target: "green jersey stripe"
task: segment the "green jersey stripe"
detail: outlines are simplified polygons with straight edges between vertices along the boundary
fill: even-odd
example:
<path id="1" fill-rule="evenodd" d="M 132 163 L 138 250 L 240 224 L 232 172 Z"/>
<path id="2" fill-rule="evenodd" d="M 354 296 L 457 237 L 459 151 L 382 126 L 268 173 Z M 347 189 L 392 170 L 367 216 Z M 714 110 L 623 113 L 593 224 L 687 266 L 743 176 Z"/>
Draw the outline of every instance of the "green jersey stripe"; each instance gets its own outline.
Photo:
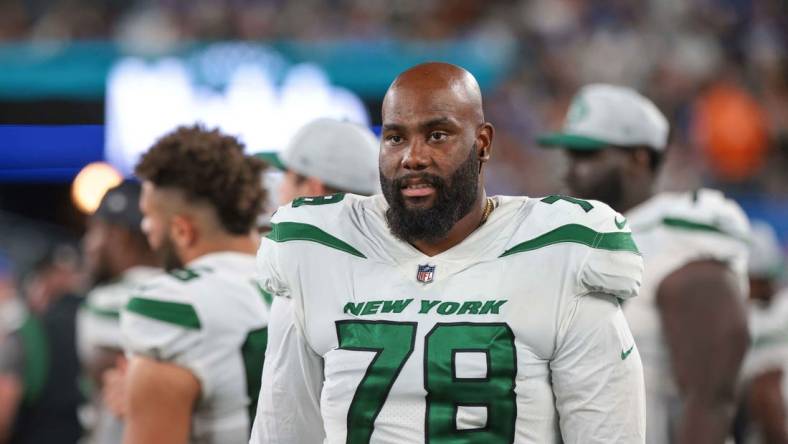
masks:
<path id="1" fill-rule="evenodd" d="M 99 317 L 110 319 L 118 319 L 120 315 L 118 310 L 107 309 L 98 307 L 89 303 L 85 303 L 83 306 L 87 311 Z"/>
<path id="2" fill-rule="evenodd" d="M 663 224 L 669 227 L 688 230 L 711 232 L 739 239 L 738 237 L 721 229 L 716 226 L 702 223 L 685 219 L 665 217 L 662 221 Z"/>
<path id="3" fill-rule="evenodd" d="M 301 240 L 315 242 L 350 254 L 362 258 L 367 258 L 362 253 L 347 243 L 327 233 L 319 228 L 309 224 L 290 222 L 273 223 L 272 230 L 266 237 L 276 242 L 285 242 L 297 240 Z"/>
<path id="4" fill-rule="evenodd" d="M 614 251 L 625 251 L 640 254 L 630 232 L 614 232 L 602 233 L 585 226 L 576 224 L 569 224 L 557 228 L 549 232 L 530 240 L 518 244 L 504 252 L 500 257 L 533 250 L 559 243 L 566 243 L 566 242 L 583 244 L 592 248 Z"/>
<path id="5" fill-rule="evenodd" d="M 137 297 L 133 297 L 126 306 L 126 310 L 133 313 L 160 321 L 177 325 L 190 329 L 201 329 L 201 324 L 196 312 L 190 304 L 163 301 Z"/>

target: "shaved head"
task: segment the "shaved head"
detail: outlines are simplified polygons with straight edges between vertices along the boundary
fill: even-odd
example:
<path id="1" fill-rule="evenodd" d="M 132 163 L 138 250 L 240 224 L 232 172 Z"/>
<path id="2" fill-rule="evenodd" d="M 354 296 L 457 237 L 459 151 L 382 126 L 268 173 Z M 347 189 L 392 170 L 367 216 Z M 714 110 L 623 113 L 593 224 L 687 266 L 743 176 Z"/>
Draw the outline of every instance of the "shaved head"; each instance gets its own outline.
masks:
<path id="1" fill-rule="evenodd" d="M 382 109 L 382 136 L 380 156 L 381 189 L 390 207 L 386 216 L 393 235 L 409 242 L 439 243 L 450 237 L 452 231 L 461 220 L 467 219 L 462 226 L 473 228 L 477 226 L 484 197 L 482 168 L 490 156 L 494 129 L 484 118 L 480 88 L 473 75 L 461 67 L 445 63 L 425 63 L 409 69 L 395 79 L 384 97 Z"/>
<path id="2" fill-rule="evenodd" d="M 481 90 L 474 76 L 463 68 L 453 64 L 438 62 L 430 62 L 415 66 L 401 73 L 390 86 L 383 100 L 382 112 L 383 116 L 392 111 L 391 105 L 401 102 L 402 96 L 408 96 L 412 94 L 418 94 L 435 103 L 438 107 L 445 102 L 451 102 L 459 108 L 477 124 L 483 123 L 484 119 Z"/>

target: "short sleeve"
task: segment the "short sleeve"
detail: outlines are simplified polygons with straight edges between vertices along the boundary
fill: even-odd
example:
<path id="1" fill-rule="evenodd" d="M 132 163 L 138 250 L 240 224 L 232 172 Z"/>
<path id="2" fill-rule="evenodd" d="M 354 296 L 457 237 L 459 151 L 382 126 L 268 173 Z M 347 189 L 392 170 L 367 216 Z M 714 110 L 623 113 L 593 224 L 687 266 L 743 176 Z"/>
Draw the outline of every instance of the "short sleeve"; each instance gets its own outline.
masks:
<path id="1" fill-rule="evenodd" d="M 258 278 L 262 288 L 265 292 L 271 296 L 291 297 L 289 286 L 287 286 L 280 270 L 280 265 L 279 256 L 281 252 L 278 244 L 270 239 L 263 238 L 257 254 L 257 262 Z"/>
<path id="2" fill-rule="evenodd" d="M 199 379 L 204 397 L 210 391 L 210 387 L 207 369 L 201 358 L 203 341 L 202 325 L 196 311 L 192 305 L 156 297 L 155 293 L 132 297 L 121 314 L 121 327 L 126 354 L 144 356 L 158 361 L 172 363 L 187 369 Z"/>
<path id="3" fill-rule="evenodd" d="M 627 299 L 637 295 L 640 287 L 643 270 L 643 260 L 641 254 L 630 252 L 614 252 L 602 250 L 591 250 L 588 255 L 580 275 L 581 286 L 588 292 L 596 292 L 610 294 L 620 299 Z"/>
<path id="4" fill-rule="evenodd" d="M 594 202 L 594 217 L 588 220 L 588 250 L 579 275 L 580 286 L 582 292 L 595 292 L 609 294 L 621 299 L 627 299 L 637 295 L 641 285 L 644 266 L 643 259 L 629 228 L 625 217 L 601 202 Z"/>

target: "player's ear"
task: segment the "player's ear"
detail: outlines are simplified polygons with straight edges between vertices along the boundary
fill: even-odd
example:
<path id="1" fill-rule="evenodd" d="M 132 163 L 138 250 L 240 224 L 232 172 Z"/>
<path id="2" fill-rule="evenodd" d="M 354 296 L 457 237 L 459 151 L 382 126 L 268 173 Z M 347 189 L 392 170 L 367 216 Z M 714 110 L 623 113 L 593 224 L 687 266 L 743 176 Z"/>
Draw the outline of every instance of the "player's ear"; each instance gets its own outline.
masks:
<path id="1" fill-rule="evenodd" d="M 178 248 L 183 249 L 191 246 L 196 241 L 197 235 L 194 225 L 190 219 L 186 216 L 181 214 L 177 214 L 172 217 L 170 225 L 170 237 Z"/>
<path id="2" fill-rule="evenodd" d="M 494 132 L 494 128 L 492 124 L 486 122 L 478 128 L 476 136 L 476 141 L 477 153 L 481 162 L 484 163 L 488 161 L 491 155 Z"/>

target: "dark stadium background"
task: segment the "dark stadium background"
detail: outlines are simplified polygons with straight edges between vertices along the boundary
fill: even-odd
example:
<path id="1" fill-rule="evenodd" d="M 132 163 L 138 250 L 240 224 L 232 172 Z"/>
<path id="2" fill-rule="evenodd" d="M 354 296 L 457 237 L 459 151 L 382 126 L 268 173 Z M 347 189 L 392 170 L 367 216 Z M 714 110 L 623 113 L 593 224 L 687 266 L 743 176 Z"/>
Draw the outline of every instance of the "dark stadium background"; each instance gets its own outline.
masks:
<path id="1" fill-rule="evenodd" d="M 479 78 L 484 90 L 487 118 L 497 126 L 495 153 L 487 180 L 492 193 L 540 195 L 562 191 L 562 155 L 537 149 L 533 140 L 539 132 L 557 128 L 573 92 L 584 83 L 602 81 L 632 85 L 652 97 L 672 121 L 672 146 L 666 167 L 665 188 L 683 190 L 705 185 L 720 188 L 739 201 L 752 218 L 765 219 L 775 225 L 784 244 L 788 241 L 788 89 L 786 3 L 780 0 L 702 0 L 663 2 L 501 0 L 370 2 L 359 0 L 306 1 L 296 2 L 235 0 L 231 1 L 8 0 L 0 3 L 0 125 L 103 125 L 106 114 L 101 77 L 119 57 L 141 53 L 151 60 L 206 45 L 244 43 L 281 54 L 289 63 L 312 62 L 326 69 L 331 83 L 346 87 L 361 97 L 373 125 L 378 123 L 380 102 L 386 83 L 405 67 L 424 60 L 445 60 L 466 66 Z M 0 213 L 3 219 L 0 246 L 8 250 L 10 227 L 31 229 L 25 236 L 75 242 L 83 232 L 85 215 L 75 209 L 70 197 L 71 173 L 7 174 L 10 145 L 0 137 Z M 693 134 L 694 111 L 713 88 L 727 82 L 756 107 L 758 118 L 739 108 L 756 128 L 734 161 L 723 162 L 736 147 L 704 147 Z M 52 146 L 38 146 L 23 154 L 39 157 L 43 170 L 51 165 Z M 86 160 L 102 153 L 80 153 Z"/>

